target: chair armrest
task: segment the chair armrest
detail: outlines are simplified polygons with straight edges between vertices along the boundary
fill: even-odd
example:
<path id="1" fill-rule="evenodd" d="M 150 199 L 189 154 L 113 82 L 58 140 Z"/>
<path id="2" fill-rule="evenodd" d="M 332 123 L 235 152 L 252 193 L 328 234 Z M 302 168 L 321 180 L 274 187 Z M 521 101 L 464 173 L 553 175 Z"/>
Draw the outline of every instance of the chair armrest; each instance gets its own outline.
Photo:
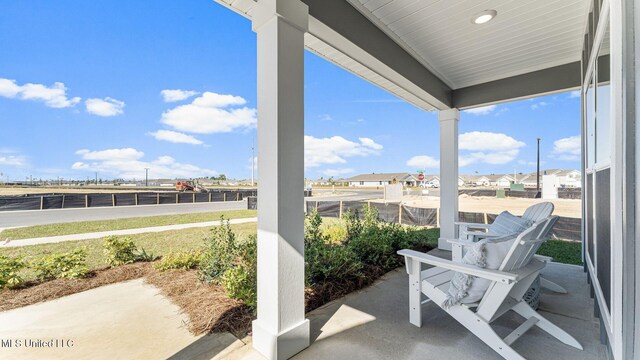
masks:
<path id="1" fill-rule="evenodd" d="M 405 249 L 398 251 L 398 254 L 405 257 L 408 274 L 411 268 L 409 262 L 414 261 L 450 270 L 461 272 L 470 275 L 483 278 L 489 280 L 507 284 L 518 281 L 518 275 L 501 271 L 480 268 L 471 265 L 455 262 L 412 250 Z"/>
<path id="2" fill-rule="evenodd" d="M 534 258 L 541 261 L 545 263 L 552 262 L 553 260 L 553 258 L 552 257 L 540 255 L 536 254 L 535 256 L 534 254 Z"/>
<path id="3" fill-rule="evenodd" d="M 453 223 L 457 226 L 463 226 L 469 228 L 476 228 L 489 229 L 491 226 L 491 224 L 476 223 L 460 222 L 455 222 Z"/>
<path id="4" fill-rule="evenodd" d="M 470 246 L 474 244 L 475 244 L 475 242 L 464 239 L 447 239 L 446 241 L 451 244 L 459 245 L 464 246 Z"/>
<path id="5" fill-rule="evenodd" d="M 480 232 L 470 231 L 465 233 L 467 234 L 465 235 L 470 235 L 488 239 L 495 238 L 503 237 L 505 235 L 496 235 L 488 234 L 485 232 Z"/>

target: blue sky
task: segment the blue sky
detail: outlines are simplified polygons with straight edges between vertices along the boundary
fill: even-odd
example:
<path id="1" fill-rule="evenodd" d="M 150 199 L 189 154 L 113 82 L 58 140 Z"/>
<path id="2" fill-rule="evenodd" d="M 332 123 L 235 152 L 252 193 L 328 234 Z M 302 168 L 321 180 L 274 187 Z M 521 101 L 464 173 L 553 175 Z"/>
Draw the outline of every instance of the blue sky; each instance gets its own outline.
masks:
<path id="1" fill-rule="evenodd" d="M 180 178 L 223 173 L 234 178 L 250 178 L 251 143 L 256 134 L 256 38 L 248 21 L 210 0 L 191 0 L 170 2 L 109 0 L 79 1 L 0 1 L 0 140 L 0 172 L 10 179 L 39 178 L 93 178 L 96 170 L 101 178 L 143 178 L 145 166 L 150 168 L 150 177 Z M 364 172 L 438 171 L 439 141 L 437 114 L 421 110 L 308 52 L 305 56 L 305 109 L 306 177 L 346 177 Z M 579 168 L 579 98 L 570 92 L 463 112 L 460 123 L 461 173 L 493 173 L 530 172 L 535 170 L 535 137 L 542 137 L 541 154 L 544 168 Z"/>

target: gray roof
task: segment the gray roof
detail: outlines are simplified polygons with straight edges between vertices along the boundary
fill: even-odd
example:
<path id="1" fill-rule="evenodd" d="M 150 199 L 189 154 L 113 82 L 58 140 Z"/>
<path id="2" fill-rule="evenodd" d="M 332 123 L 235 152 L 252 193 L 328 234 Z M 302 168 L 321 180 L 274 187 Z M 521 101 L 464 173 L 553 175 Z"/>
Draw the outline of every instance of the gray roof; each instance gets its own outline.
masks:
<path id="1" fill-rule="evenodd" d="M 401 181 L 416 181 L 417 179 L 412 175 L 408 173 L 374 173 L 372 174 L 362 174 L 354 176 L 350 178 L 345 179 L 345 181 L 353 182 L 362 181 L 390 181 L 394 180 Z"/>

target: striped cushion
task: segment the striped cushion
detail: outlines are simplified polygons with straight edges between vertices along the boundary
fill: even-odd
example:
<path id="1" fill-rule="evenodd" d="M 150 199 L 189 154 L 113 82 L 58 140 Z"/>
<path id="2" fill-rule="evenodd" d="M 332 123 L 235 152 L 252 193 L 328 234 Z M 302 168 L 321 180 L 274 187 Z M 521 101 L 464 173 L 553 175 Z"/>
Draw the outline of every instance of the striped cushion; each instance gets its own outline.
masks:
<path id="1" fill-rule="evenodd" d="M 512 214 L 507 211 L 503 211 L 503 212 L 499 214 L 491 225 L 491 226 L 487 233 L 488 235 L 497 236 L 495 235 L 501 236 L 514 234 L 518 234 L 528 228 L 532 223 L 532 222 L 526 219 L 518 217 Z"/>
<path id="2" fill-rule="evenodd" d="M 531 206 L 526 210 L 522 217 L 523 218 L 533 223 L 551 216 L 554 210 L 554 205 L 550 202 L 544 202 Z"/>

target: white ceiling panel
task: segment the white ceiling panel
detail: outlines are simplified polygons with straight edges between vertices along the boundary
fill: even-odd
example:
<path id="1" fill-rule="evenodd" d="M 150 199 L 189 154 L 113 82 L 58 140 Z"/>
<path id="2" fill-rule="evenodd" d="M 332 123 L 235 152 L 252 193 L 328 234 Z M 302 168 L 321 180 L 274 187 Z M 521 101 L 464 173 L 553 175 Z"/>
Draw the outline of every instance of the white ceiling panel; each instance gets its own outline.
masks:
<path id="1" fill-rule="evenodd" d="M 586 15 L 589 9 L 589 0 L 347 0 L 357 9 L 427 67 L 453 88 L 460 88 L 547 68 L 580 60 Z M 476 25 L 471 21 L 475 14 L 488 9 L 496 10 L 498 15 L 486 24 Z"/>

